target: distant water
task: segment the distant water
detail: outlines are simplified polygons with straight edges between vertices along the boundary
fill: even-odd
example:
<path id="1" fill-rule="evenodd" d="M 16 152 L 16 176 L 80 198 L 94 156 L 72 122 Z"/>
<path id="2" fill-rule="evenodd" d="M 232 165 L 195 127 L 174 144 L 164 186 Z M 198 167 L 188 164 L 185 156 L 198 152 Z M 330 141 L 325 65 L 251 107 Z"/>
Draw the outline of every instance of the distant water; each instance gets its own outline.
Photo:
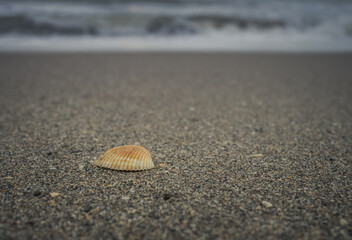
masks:
<path id="1" fill-rule="evenodd" d="M 352 51 L 352 1 L 346 0 L 190 0 L 155 0 L 133 1 L 122 0 L 118 1 L 98 0 L 0 0 L 0 50 L 108 50 L 194 50 L 249 51 Z"/>

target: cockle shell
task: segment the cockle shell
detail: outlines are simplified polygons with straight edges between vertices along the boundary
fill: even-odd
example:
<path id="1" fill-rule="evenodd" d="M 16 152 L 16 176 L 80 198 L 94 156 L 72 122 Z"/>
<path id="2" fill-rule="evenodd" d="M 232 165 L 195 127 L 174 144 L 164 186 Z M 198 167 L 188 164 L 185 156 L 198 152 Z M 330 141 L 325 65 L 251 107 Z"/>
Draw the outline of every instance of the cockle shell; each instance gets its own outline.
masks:
<path id="1" fill-rule="evenodd" d="M 124 145 L 126 146 L 121 146 L 113 148 L 105 152 L 99 159 L 99 160 L 94 163 L 97 166 L 116 170 L 129 171 L 134 171 L 150 169 L 155 167 L 153 162 L 149 151 L 143 147 L 139 146 L 129 145 Z"/>

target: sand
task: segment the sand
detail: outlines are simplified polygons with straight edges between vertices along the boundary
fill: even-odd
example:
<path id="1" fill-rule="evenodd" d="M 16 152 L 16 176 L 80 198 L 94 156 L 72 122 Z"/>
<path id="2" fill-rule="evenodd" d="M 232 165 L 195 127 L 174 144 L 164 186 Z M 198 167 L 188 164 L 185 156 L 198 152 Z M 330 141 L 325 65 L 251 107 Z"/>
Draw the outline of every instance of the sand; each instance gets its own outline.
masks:
<path id="1" fill-rule="evenodd" d="M 0 54 L 0 131 L 1 135 L 0 206 L 0 239 L 6 239 L 264 239 L 352 239 L 352 55 L 324 54 L 311 55 L 259 54 L 98 54 Z M 92 164 L 102 153 L 112 147 L 126 144 L 142 145 L 151 151 L 156 169 L 138 172 L 121 172 L 98 168 Z"/>

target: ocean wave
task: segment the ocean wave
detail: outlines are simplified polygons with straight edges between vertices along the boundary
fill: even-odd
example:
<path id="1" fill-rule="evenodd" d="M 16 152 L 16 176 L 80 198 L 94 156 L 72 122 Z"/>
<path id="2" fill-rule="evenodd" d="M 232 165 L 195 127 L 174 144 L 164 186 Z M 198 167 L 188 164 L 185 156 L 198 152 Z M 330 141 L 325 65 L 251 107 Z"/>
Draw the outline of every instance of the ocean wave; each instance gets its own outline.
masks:
<path id="1" fill-rule="evenodd" d="M 85 27 L 65 26 L 54 24 L 37 22 L 31 18 L 21 15 L 15 16 L 0 16 L 0 34 L 14 34 L 37 35 L 83 35 L 81 34 L 96 35 L 98 31 L 91 27 Z"/>
<path id="2" fill-rule="evenodd" d="M 66 19 L 38 17 L 36 16 L 32 17 L 19 14 L 21 15 L 4 16 L 0 16 L 0 34 L 8 34 L 43 35 L 96 35 L 109 36 L 132 35 L 157 34 L 167 35 L 190 34 L 194 34 L 208 30 L 212 30 L 222 29 L 229 26 L 243 30 L 250 28 L 264 30 L 278 28 L 285 28 L 288 24 L 283 20 L 279 20 L 244 18 L 233 16 L 232 17 L 211 15 L 199 15 L 183 17 L 163 16 L 148 16 L 138 20 L 129 19 L 123 16 L 110 18 L 100 19 L 96 21 L 90 21 L 89 24 L 81 19 L 73 19 L 71 22 Z M 130 31 L 126 30 L 126 20 L 130 25 Z"/>
<path id="3" fill-rule="evenodd" d="M 288 24 L 283 20 L 260 19 L 250 18 L 243 18 L 234 16 L 228 17 L 230 16 L 203 15 L 196 15 L 182 18 L 178 17 L 162 16 L 154 18 L 147 26 L 147 30 L 149 33 L 156 34 L 172 35 L 177 34 L 193 34 L 207 30 L 211 29 L 216 30 L 222 29 L 228 27 L 233 27 L 241 30 L 252 29 L 266 30 L 268 29 L 285 28 Z"/>
<path id="4" fill-rule="evenodd" d="M 263 29 L 282 28 L 286 27 L 287 23 L 282 19 L 275 19 L 253 18 L 246 18 L 234 16 L 227 16 L 205 15 L 199 15 L 197 16 L 192 16 L 188 18 L 188 19 L 201 24 L 206 24 L 210 25 L 215 28 L 220 29 L 218 28 L 223 28 L 230 25 L 234 26 L 240 29 L 245 29 L 252 28 Z"/>
<path id="5" fill-rule="evenodd" d="M 58 0 L 1 0 L 0 5 L 0 38 L 25 36 L 31 38 L 56 36 L 61 39 L 66 37 L 109 38 L 113 38 L 117 40 L 121 38 L 144 39 L 155 36 L 157 39 L 165 37 L 170 39 L 189 36 L 193 39 L 207 39 L 207 36 L 220 36 L 216 40 L 228 42 L 242 40 L 255 42 L 264 41 L 287 41 L 287 37 L 309 41 L 318 40 L 334 42 L 335 41 L 352 42 L 352 2 L 348 1 L 314 0 L 298 0 L 286 1 L 270 0 L 266 1 L 254 0 L 249 1 L 235 0 L 224 0 L 220 2 L 197 0 L 178 0 L 172 1 L 142 0 L 138 2 L 85 0 L 78 1 Z"/>

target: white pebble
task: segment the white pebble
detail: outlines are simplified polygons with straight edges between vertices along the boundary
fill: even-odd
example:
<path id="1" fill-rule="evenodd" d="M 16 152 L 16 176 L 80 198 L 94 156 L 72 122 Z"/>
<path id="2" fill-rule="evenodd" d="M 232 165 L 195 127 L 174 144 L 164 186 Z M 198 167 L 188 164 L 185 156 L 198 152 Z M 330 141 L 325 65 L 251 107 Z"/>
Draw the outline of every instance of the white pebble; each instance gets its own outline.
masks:
<path id="1" fill-rule="evenodd" d="M 343 226 L 348 226 L 349 222 L 348 224 L 348 221 L 342 218 L 340 220 L 340 225 Z"/>
<path id="2" fill-rule="evenodd" d="M 265 207 L 269 208 L 273 206 L 270 202 L 264 201 L 262 201 L 262 203 Z"/>

